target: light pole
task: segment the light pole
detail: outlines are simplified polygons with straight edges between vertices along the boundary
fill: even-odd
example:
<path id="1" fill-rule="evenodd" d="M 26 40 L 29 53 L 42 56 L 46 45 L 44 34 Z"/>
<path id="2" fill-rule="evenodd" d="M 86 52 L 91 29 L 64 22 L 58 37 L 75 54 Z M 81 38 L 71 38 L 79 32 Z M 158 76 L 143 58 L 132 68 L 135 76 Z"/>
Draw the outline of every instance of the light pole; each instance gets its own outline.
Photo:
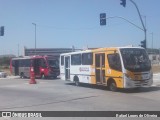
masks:
<path id="1" fill-rule="evenodd" d="M 119 16 L 113 16 L 105 18 L 107 19 L 118 18 L 123 20 L 131 24 L 139 29 L 143 31 L 143 29 L 132 22 L 123 17 Z"/>
<path id="2" fill-rule="evenodd" d="M 19 56 L 19 43 L 18 45 L 18 58 Z"/>
<path id="3" fill-rule="evenodd" d="M 36 23 L 32 23 L 35 27 L 35 56 L 36 54 Z"/>
<path id="4" fill-rule="evenodd" d="M 140 12 L 136 3 L 132 0 L 130 0 L 135 6 L 137 10 L 141 23 L 142 24 L 145 37 L 144 40 L 147 45 L 147 33 L 146 35 L 147 31 L 147 30 L 142 19 Z M 147 49 L 147 46 L 146 47 Z"/>

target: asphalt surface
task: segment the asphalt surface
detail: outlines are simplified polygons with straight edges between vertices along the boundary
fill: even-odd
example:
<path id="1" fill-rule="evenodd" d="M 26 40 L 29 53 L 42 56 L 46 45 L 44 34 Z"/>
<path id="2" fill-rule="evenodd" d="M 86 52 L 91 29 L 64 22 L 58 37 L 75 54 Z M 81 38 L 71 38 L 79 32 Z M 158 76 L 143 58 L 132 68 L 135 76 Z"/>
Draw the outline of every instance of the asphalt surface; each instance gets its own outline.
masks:
<path id="1" fill-rule="evenodd" d="M 154 82 L 153 86 L 149 87 L 142 88 L 139 90 L 128 89 L 126 90 L 121 90 L 121 89 L 117 92 L 113 92 L 108 90 L 104 87 L 89 85 L 84 84 L 79 87 L 76 86 L 72 83 L 64 81 L 57 79 L 44 80 L 36 79 L 37 84 L 29 84 L 29 79 L 21 79 L 16 77 L 0 78 L 0 111 L 160 111 L 160 74 L 154 74 Z M 86 120 L 90 118 L 81 118 Z M 55 119 L 61 119 L 60 117 Z M 96 117 L 92 120 L 97 119 Z M 74 119 L 73 117 L 69 119 Z"/>

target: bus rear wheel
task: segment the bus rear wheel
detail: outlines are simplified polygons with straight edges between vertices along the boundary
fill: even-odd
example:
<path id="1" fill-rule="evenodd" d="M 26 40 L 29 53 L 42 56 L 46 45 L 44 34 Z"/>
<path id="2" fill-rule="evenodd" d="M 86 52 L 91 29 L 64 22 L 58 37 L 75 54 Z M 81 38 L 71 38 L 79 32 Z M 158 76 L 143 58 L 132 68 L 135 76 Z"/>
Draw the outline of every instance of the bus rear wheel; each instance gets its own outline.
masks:
<path id="1" fill-rule="evenodd" d="M 79 86 L 80 85 L 79 80 L 79 79 L 76 75 L 74 78 L 74 82 L 76 86 Z"/>
<path id="2" fill-rule="evenodd" d="M 117 87 L 115 82 L 112 80 L 109 85 L 109 90 L 116 92 L 117 91 Z"/>
<path id="3" fill-rule="evenodd" d="M 23 71 L 20 75 L 20 78 L 24 78 L 24 74 Z"/>

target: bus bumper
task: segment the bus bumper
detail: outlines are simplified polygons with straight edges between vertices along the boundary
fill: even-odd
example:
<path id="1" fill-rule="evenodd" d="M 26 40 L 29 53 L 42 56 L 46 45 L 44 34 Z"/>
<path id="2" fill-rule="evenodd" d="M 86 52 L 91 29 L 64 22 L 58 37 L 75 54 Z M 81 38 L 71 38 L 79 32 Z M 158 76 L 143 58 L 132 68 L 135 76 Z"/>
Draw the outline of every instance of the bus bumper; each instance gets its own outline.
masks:
<path id="1" fill-rule="evenodd" d="M 60 75 L 60 73 L 58 72 L 53 72 L 55 73 L 50 73 L 46 76 L 51 77 L 56 77 Z"/>
<path id="2" fill-rule="evenodd" d="M 146 79 L 142 80 L 144 79 L 140 80 L 133 80 L 125 76 L 124 79 L 125 83 L 124 81 L 124 88 L 131 88 L 144 87 L 148 87 L 152 85 L 153 83 L 153 76 L 150 76 L 149 79 Z"/>

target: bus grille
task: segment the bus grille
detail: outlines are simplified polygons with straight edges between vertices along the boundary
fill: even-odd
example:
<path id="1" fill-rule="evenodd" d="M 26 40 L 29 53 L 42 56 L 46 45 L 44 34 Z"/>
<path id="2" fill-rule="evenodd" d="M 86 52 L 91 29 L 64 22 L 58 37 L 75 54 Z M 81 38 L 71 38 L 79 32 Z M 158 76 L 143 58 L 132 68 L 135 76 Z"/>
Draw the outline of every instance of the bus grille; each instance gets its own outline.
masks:
<path id="1" fill-rule="evenodd" d="M 135 85 L 135 86 L 139 87 L 143 86 L 147 86 L 149 82 L 149 80 L 136 80 L 138 81 L 134 81 Z"/>

